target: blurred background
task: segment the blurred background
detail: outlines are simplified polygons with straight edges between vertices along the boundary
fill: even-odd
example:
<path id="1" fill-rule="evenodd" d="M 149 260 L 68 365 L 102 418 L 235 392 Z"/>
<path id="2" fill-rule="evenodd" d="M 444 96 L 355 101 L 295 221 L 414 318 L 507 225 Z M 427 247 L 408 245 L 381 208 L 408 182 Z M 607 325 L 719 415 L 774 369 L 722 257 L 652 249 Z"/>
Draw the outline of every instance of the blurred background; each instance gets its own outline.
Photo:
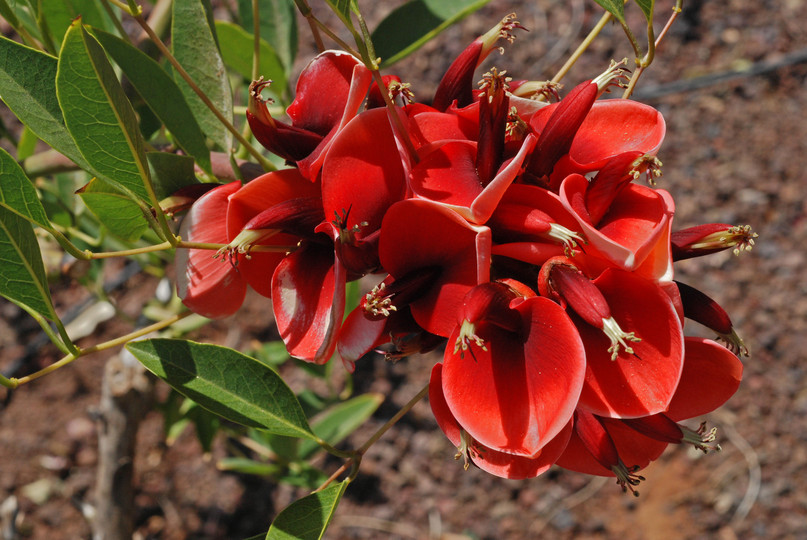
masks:
<path id="1" fill-rule="evenodd" d="M 327 538 L 507 539 L 542 538 L 696 539 L 807 538 L 807 259 L 807 18 L 805 0 L 687 1 L 633 97 L 660 109 L 667 122 L 667 137 L 658 155 L 665 166 L 658 186 L 671 192 L 676 202 L 675 229 L 711 222 L 750 224 L 759 235 L 755 249 L 738 257 L 729 252 L 676 263 L 676 278 L 706 292 L 725 307 L 750 350 L 740 391 L 723 407 L 709 416 L 709 426 L 717 425 L 722 453 L 705 455 L 688 448 L 671 448 L 645 471 L 638 499 L 622 493 L 614 481 L 556 470 L 529 481 L 504 481 L 472 468 L 466 472 L 453 458 L 455 450 L 438 429 L 426 402 L 422 402 L 370 449 L 339 507 Z M 0 498 L 17 495 L 26 538 L 87 538 L 90 534 L 81 507 L 91 494 L 97 457 L 94 415 L 106 354 L 90 357 L 17 391 L 0 413 Z M 231 442 L 218 437 L 206 454 L 191 427 L 166 444 L 161 413 L 155 410 L 146 415 L 140 429 L 135 463 L 138 534 L 140 538 L 243 538 L 265 531 L 276 513 L 306 491 L 216 469 L 217 460 L 229 454 Z M 512 11 L 526 28 L 501 56 L 494 52 L 478 72 L 480 76 L 493 65 L 518 79 L 550 79 L 602 15 L 602 10 L 591 0 L 492 1 L 389 70 L 411 84 L 417 100 L 428 101 L 447 66 L 466 45 Z M 378 355 L 357 363 L 355 392 L 380 392 L 389 398 L 349 442 L 359 445 L 427 383 L 434 356 L 414 357 L 390 364 Z M 243 311 L 231 319 L 204 328 L 196 338 L 245 349 L 272 336 L 271 315 L 263 299 L 251 298 Z M 633 56 L 621 28 L 611 23 L 564 79 L 565 90 L 602 72 L 610 60 Z M 37 337 L 37 330 L 16 307 L 0 301 L 0 368 L 7 369 Z M 157 287 L 157 280 L 141 273 L 130 277 L 110 296 L 121 311 L 135 318 Z M 53 287 L 58 309 L 80 302 L 84 293 L 66 277 Z M 358 1 L 372 27 L 399 3 Z M 97 327 L 93 342 L 128 332 L 126 321 L 114 320 Z M 299 71 L 313 52 L 306 26 L 300 21 Z M 671 12 L 672 1 L 656 1 L 656 28 L 661 28 Z M 634 28 L 642 30 L 642 13 L 631 3 L 625 9 Z M 44 365 L 57 357 L 45 348 L 36 360 Z M 316 15 L 331 21 L 323 7 L 314 5 Z M 711 336 L 693 324 L 688 334 Z M 321 465 L 334 470 L 338 460 Z M 168 392 L 158 385 L 158 398 Z"/>

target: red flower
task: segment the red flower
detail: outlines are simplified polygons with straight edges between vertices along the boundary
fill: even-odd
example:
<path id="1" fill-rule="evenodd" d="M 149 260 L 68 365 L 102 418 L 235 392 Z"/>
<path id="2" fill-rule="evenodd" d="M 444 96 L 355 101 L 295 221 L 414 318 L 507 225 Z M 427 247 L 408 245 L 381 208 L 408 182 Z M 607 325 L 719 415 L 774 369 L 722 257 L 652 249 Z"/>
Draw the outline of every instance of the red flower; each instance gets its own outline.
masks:
<path id="1" fill-rule="evenodd" d="M 472 93 L 474 80 L 473 78 L 475 69 L 493 51 L 498 40 L 503 38 L 511 42 L 515 39 L 511 31 L 517 28 L 524 29 L 515 19 L 515 14 L 510 14 L 492 29 L 472 42 L 455 60 L 444 75 L 435 93 L 432 106 L 440 111 L 445 111 L 455 100 L 458 107 L 465 107 L 473 101 Z"/>
<path id="2" fill-rule="evenodd" d="M 568 423 L 577 404 L 585 373 L 585 354 L 583 345 L 573 324 L 562 308 L 544 297 L 519 298 L 513 290 L 498 283 L 487 283 L 474 288 L 467 294 L 459 316 L 460 321 L 450 336 L 443 363 L 442 392 L 453 417 L 471 437 L 485 447 L 505 453 L 535 458 L 546 444 L 558 435 Z"/>
<path id="3" fill-rule="evenodd" d="M 560 432 L 543 446 L 533 458 L 502 452 L 485 446 L 474 439 L 463 428 L 454 417 L 444 397 L 442 377 L 443 364 L 437 363 L 432 370 L 429 391 L 429 401 L 436 420 L 441 429 L 458 450 L 455 459 L 463 458 L 466 470 L 471 463 L 490 474 L 509 479 L 519 479 L 534 478 L 549 469 L 561 454 L 566 446 L 571 434 L 572 425 L 569 421 Z"/>
<path id="4" fill-rule="evenodd" d="M 250 98 L 247 116 L 251 129 L 258 141 L 275 154 L 298 166 L 305 177 L 315 180 L 330 138 L 358 112 L 372 81 L 372 74 L 357 58 L 340 51 L 325 51 L 311 61 L 299 77 L 294 100 L 287 110 L 291 125 L 278 121 L 272 117 L 260 92 L 270 81 L 257 80 L 250 87 Z"/>
<path id="5" fill-rule="evenodd" d="M 194 312 L 210 318 L 226 317 L 236 312 L 243 302 L 246 293 L 247 283 L 239 268 L 228 261 L 214 257 L 215 251 L 200 249 L 178 249 L 176 256 L 177 278 L 177 293 L 185 305 Z M 182 223 L 179 235 L 186 241 L 203 243 L 224 244 L 229 241 L 226 228 L 227 220 L 228 198 L 241 187 L 241 182 L 233 182 L 215 188 L 202 195 L 192 206 Z"/>
<path id="6" fill-rule="evenodd" d="M 390 207 L 384 216 L 379 243 L 379 256 L 383 267 L 397 281 L 415 284 L 418 289 L 417 295 L 408 302 L 414 318 L 422 328 L 431 333 L 447 337 L 454 328 L 456 314 L 467 291 L 475 285 L 489 281 L 490 263 L 490 230 L 486 227 L 471 225 L 450 209 L 426 200 L 411 199 L 398 202 Z M 418 276 L 429 276 L 425 284 Z M 390 297 L 392 304 L 396 304 L 396 297 Z"/>
<path id="7" fill-rule="evenodd" d="M 616 476 L 620 485 L 636 494 L 634 487 L 643 477 L 634 474 L 657 458 L 669 443 L 688 443 L 704 451 L 720 448 L 711 444 L 715 438 L 715 430 L 706 431 L 703 423 L 695 430 L 676 423 L 708 413 L 720 406 L 737 390 L 742 374 L 742 365 L 734 355 L 716 343 L 699 338 L 687 337 L 686 342 L 686 356 L 679 384 L 667 410 L 650 416 L 622 420 L 599 417 L 583 409 L 576 410 L 574 431 L 564 452 L 556 463 L 562 467 L 584 473 L 603 476 Z"/>
<path id="8" fill-rule="evenodd" d="M 664 190 L 655 190 L 639 185 L 630 183 L 622 187 L 614 197 L 603 216 L 593 223 L 585 201 L 590 182 L 583 176 L 574 173 L 564 180 L 560 189 L 560 198 L 565 208 L 576 219 L 578 226 L 588 243 L 586 253 L 605 260 L 605 264 L 629 270 L 649 279 L 668 281 L 672 279 L 672 259 L 670 253 L 670 232 L 675 203 L 670 194 Z"/>
<path id="9" fill-rule="evenodd" d="M 372 237 L 381 227 L 382 219 L 391 205 L 404 198 L 407 188 L 404 157 L 399 150 L 385 109 L 379 108 L 367 111 L 353 118 L 333 140 L 322 168 L 322 193 L 325 216 L 330 220 L 335 220 L 337 251 L 347 269 L 359 276 L 378 268 L 377 239 Z"/>
<path id="10" fill-rule="evenodd" d="M 645 416 L 666 410 L 678 384 L 683 362 L 683 334 L 676 311 L 669 297 L 657 284 L 621 270 L 609 269 L 592 281 L 578 270 L 571 261 L 559 258 L 548 261 L 542 268 L 539 289 L 543 295 L 559 298 L 574 314 L 573 318 L 586 349 L 586 381 L 580 397 L 580 406 L 601 416 L 620 417 Z"/>

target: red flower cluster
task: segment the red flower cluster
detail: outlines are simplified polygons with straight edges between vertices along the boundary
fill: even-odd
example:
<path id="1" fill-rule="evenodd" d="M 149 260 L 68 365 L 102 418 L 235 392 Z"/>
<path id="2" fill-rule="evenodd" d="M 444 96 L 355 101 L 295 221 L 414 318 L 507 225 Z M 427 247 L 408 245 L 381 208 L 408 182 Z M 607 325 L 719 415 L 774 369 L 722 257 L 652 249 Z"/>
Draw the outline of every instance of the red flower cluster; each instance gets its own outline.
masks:
<path id="1" fill-rule="evenodd" d="M 743 367 L 734 353 L 745 351 L 724 311 L 703 293 L 673 280 L 673 260 L 753 244 L 751 230 L 717 224 L 671 233 L 674 205 L 670 193 L 631 182 L 645 173 L 651 181 L 661 166 L 655 156 L 666 132 L 662 115 L 649 106 L 623 99 L 597 100 L 622 74 L 616 65 L 596 79 L 582 83 L 556 104 L 529 98 L 532 93 L 551 97 L 555 87 L 513 80 L 493 69 L 474 90 L 473 71 L 503 37 L 509 39 L 517 24 L 510 16 L 467 48 L 447 71 L 431 105 L 413 103 L 411 91 L 396 77 L 384 77 L 381 89 L 363 63 L 346 53 L 330 51 L 318 55 L 301 74 L 287 124 L 272 117 L 259 93 L 267 82 L 253 82 L 247 118 L 257 139 L 291 166 L 245 184 L 232 183 L 210 190 L 192 206 L 181 234 L 188 241 L 226 244 L 215 259 L 209 251 L 193 249 L 181 254 L 179 294 L 190 309 L 210 317 L 227 317 L 240 307 L 248 285 L 272 300 L 278 330 L 291 355 L 316 363 L 326 363 L 337 351 L 347 366 L 374 349 L 395 358 L 446 344 L 444 361 L 433 367 L 429 396 L 438 424 L 466 460 L 491 473 L 508 478 L 535 477 L 554 463 L 584 473 L 616 476 L 623 488 L 632 490 L 639 478 L 635 472 L 659 456 L 668 443 L 689 442 L 705 450 L 714 433 L 690 430 L 677 423 L 720 407 L 738 388 Z M 379 273 L 378 283 L 343 322 L 346 282 Z M 685 317 L 709 326 L 730 343 L 731 351 L 711 341 L 683 336 Z"/>

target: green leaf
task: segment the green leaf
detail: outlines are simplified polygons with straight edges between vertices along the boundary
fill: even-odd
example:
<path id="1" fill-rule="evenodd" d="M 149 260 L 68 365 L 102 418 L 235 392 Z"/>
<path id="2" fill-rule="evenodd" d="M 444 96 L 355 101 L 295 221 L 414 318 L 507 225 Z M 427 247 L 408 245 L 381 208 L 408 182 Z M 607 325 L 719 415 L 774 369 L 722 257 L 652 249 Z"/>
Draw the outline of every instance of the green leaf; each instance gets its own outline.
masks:
<path id="1" fill-rule="evenodd" d="M 298 40 L 298 33 L 296 13 L 296 7 L 293 0 L 258 0 L 260 36 L 272 45 L 285 66 L 287 80 L 297 54 Z M 252 0 L 237 0 L 242 27 L 249 33 L 253 34 L 254 20 L 252 14 Z"/>
<path id="2" fill-rule="evenodd" d="M 20 30 L 27 31 L 37 39 L 41 39 L 37 25 L 35 12 L 29 0 L 12 0 L 10 3 L 6 0 L 0 0 L 0 16 L 6 19 L 11 26 L 20 34 Z"/>
<path id="3" fill-rule="evenodd" d="M 215 33 L 209 15 L 210 9 L 207 0 L 175 0 L 173 4 L 172 29 L 172 44 L 173 54 L 194 82 L 206 95 L 227 120 L 233 122 L 232 94 L 224 64 L 220 54 Z M 175 73 L 175 78 L 203 132 L 222 149 L 229 151 L 232 144 L 232 135 L 180 76 Z"/>
<path id="4" fill-rule="evenodd" d="M 276 464 L 257 461 L 248 458 L 234 457 L 220 459 L 216 465 L 219 470 L 236 472 L 246 474 L 265 476 L 272 476 L 277 474 L 282 471 L 282 466 Z"/>
<path id="5" fill-rule="evenodd" d="M 644 14 L 648 22 L 652 22 L 653 17 L 654 7 L 655 0 L 635 0 L 636 3 L 640 8 Z"/>
<path id="6" fill-rule="evenodd" d="M 626 25 L 625 15 L 624 10 L 624 2 L 621 0 L 594 0 L 608 12 L 612 14 L 616 20 L 620 22 L 622 25 Z"/>
<path id="7" fill-rule="evenodd" d="M 56 150 L 69 158 L 82 168 L 89 169 L 89 165 L 81 154 L 66 127 L 56 94 L 57 58 L 0 36 L 0 96 L 17 118 L 41 139 Z"/>
<path id="8" fill-rule="evenodd" d="M 358 8 L 356 0 L 326 0 L 326 2 L 341 20 L 345 27 L 355 34 L 355 28 L 351 16 L 351 12 L 358 13 Z"/>
<path id="9" fill-rule="evenodd" d="M 84 157 L 98 174 L 118 188 L 143 200 L 150 202 L 144 182 L 149 173 L 142 141 L 134 111 L 100 45 L 81 25 L 81 21 L 77 19 L 71 26 L 65 37 L 59 59 L 56 81 L 56 90 L 67 128 Z"/>
<path id="10" fill-rule="evenodd" d="M 51 229 L 50 222 L 32 183 L 14 158 L 0 147 L 0 205 L 29 221 L 45 229 Z"/>
<path id="11" fill-rule="evenodd" d="M 112 34 L 98 30 L 93 30 L 93 34 L 112 58 L 117 63 L 132 85 L 172 135 L 177 144 L 190 155 L 194 157 L 205 171 L 211 172 L 210 154 L 204 136 L 179 88 L 170 75 L 155 61 L 147 55 L 124 40 Z"/>
<path id="12" fill-rule="evenodd" d="M 248 81 L 252 78 L 253 36 L 239 26 L 225 21 L 216 21 L 216 31 L 222 47 L 222 54 L 225 63 Z M 284 66 L 275 51 L 265 40 L 260 39 L 260 52 L 259 75 L 263 75 L 265 79 L 270 79 L 274 83 L 268 88 L 271 92 L 274 87 L 276 95 L 282 96 L 287 88 L 287 77 Z"/>
<path id="13" fill-rule="evenodd" d="M 181 393 L 207 409 L 229 420 L 251 427 L 258 427 L 277 434 L 308 438 L 314 437 L 297 399 L 277 373 L 254 359 L 228 348 L 182 340 L 154 339 L 129 343 L 126 348 L 151 371 Z"/>
<path id="14" fill-rule="evenodd" d="M 415 51 L 448 27 L 487 4 L 491 0 L 411 0 L 390 13 L 373 32 L 371 37 L 376 53 L 382 60 L 382 67 L 386 67 L 400 60 Z"/>
<path id="15" fill-rule="evenodd" d="M 378 408 L 384 400 L 384 395 L 377 393 L 367 393 L 353 398 L 338 404 L 325 411 L 319 418 L 311 423 L 314 433 L 333 446 L 339 443 L 367 420 Z M 300 441 L 298 452 L 300 459 L 307 459 L 320 448 L 316 442 L 310 440 Z"/>
<path id="16" fill-rule="evenodd" d="M 313 493 L 294 502 L 278 514 L 266 536 L 266 540 L 318 540 L 322 538 L 337 506 L 348 484 L 347 480 L 340 483 L 332 485 L 321 491 Z"/>
<path id="17" fill-rule="evenodd" d="M 41 10 L 40 16 L 44 17 L 50 30 L 57 40 L 64 34 L 78 16 L 85 23 L 93 27 L 111 31 L 114 27 L 108 15 L 97 0 L 46 1 L 40 2 Z M 56 46 L 61 46 L 62 42 L 57 42 Z"/>
<path id="18" fill-rule="evenodd" d="M 28 221 L 0 205 L 0 295 L 25 306 L 51 320 L 57 320 L 47 285 L 46 275 L 39 246 L 31 225 Z"/>
<path id="19" fill-rule="evenodd" d="M 162 199 L 171 195 L 183 187 L 199 182 L 194 173 L 194 161 L 193 157 L 154 151 L 156 152 L 147 152 L 146 156 L 149 163 L 153 186 L 158 199 Z"/>
<path id="20" fill-rule="evenodd" d="M 17 161 L 21 162 L 30 157 L 36 152 L 36 147 L 40 139 L 36 135 L 32 130 L 25 125 L 21 134 L 17 147 Z"/>
<path id="21" fill-rule="evenodd" d="M 144 217 L 141 207 L 132 200 L 129 196 L 100 178 L 94 178 L 77 193 L 87 207 L 111 233 L 127 242 L 133 242 L 139 239 L 148 228 L 149 224 Z"/>

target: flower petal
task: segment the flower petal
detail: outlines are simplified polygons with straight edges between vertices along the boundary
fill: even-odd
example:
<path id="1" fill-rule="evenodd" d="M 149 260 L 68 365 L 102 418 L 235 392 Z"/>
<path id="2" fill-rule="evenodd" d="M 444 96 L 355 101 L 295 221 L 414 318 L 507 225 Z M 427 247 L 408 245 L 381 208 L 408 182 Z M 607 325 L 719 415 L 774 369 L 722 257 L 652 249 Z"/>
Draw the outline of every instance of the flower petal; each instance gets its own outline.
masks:
<path id="1" fill-rule="evenodd" d="M 657 284 L 621 270 L 608 269 L 594 282 L 608 302 L 613 318 L 625 332 L 633 332 L 641 341 L 630 344 L 636 354 L 620 353 L 616 360 L 611 360 L 610 341 L 603 331 L 577 319 L 577 326 L 586 348 L 586 381 L 580 399 L 580 406 L 604 417 L 634 417 L 651 415 L 666 410 L 678 385 L 683 364 L 684 346 L 682 329 L 675 309 L 669 297 Z"/>
<path id="2" fill-rule="evenodd" d="M 699 416 L 715 410 L 729 399 L 738 389 L 743 374 L 743 364 L 734 354 L 718 343 L 707 339 L 692 337 L 686 337 L 685 342 L 685 358 L 680 382 L 665 414 L 675 422 Z"/>
<path id="3" fill-rule="evenodd" d="M 571 420 L 559 434 L 546 444 L 534 458 L 505 453 L 488 448 L 474 440 L 469 449 L 470 457 L 474 464 L 484 471 L 499 477 L 511 479 L 523 479 L 536 477 L 550 468 L 561 454 L 565 448 L 571 434 L 572 428 Z M 429 401 L 438 424 L 447 437 L 456 447 L 460 448 L 462 444 L 461 427 L 454 417 L 445 400 L 442 388 L 442 371 L 443 365 L 438 363 L 433 367 L 430 381 L 429 396 Z"/>
<path id="4" fill-rule="evenodd" d="M 562 308 L 546 298 L 533 297 L 520 301 L 517 307 L 523 318 L 524 335 L 520 336 L 493 325 L 478 325 L 477 334 L 484 342 L 484 348 L 474 344 L 468 351 L 446 349 L 443 367 L 443 390 L 448 406 L 459 423 L 475 440 L 492 449 L 511 454 L 533 457 L 566 426 L 575 408 L 582 387 L 585 364 L 584 349 L 575 328 Z M 449 339 L 449 345 L 459 339 L 459 326 Z"/>
<path id="5" fill-rule="evenodd" d="M 331 247 L 312 243 L 304 243 L 299 249 L 285 258 L 278 266 L 272 279 L 272 302 L 279 333 L 290 355 L 313 363 L 324 364 L 331 358 L 336 346 L 336 337 L 343 319 L 345 300 L 345 275 L 342 266 L 336 261 Z"/>
<path id="6" fill-rule="evenodd" d="M 214 258 L 215 252 L 211 250 L 197 249 L 179 249 L 176 256 L 177 278 L 177 291 L 184 304 L 194 312 L 210 318 L 219 318 L 231 315 L 237 311 L 243 302 L 246 292 L 246 282 L 238 267 L 220 258 Z M 228 240 L 226 230 L 226 222 L 228 197 L 242 186 L 240 182 L 234 182 L 217 187 L 206 193 L 195 202 L 181 224 L 180 235 L 185 240 L 191 242 L 226 244 Z"/>
<path id="7" fill-rule="evenodd" d="M 383 221 L 379 243 L 379 256 L 383 267 L 396 279 L 402 279 L 408 274 L 431 268 L 439 270 L 439 274 L 424 295 L 411 303 L 412 316 L 428 332 L 446 337 L 452 332 L 456 323 L 455 318 L 468 290 L 475 285 L 489 281 L 490 265 L 490 230 L 486 227 L 472 226 L 449 208 L 424 200 L 410 199 L 395 204 L 387 211 Z"/>

